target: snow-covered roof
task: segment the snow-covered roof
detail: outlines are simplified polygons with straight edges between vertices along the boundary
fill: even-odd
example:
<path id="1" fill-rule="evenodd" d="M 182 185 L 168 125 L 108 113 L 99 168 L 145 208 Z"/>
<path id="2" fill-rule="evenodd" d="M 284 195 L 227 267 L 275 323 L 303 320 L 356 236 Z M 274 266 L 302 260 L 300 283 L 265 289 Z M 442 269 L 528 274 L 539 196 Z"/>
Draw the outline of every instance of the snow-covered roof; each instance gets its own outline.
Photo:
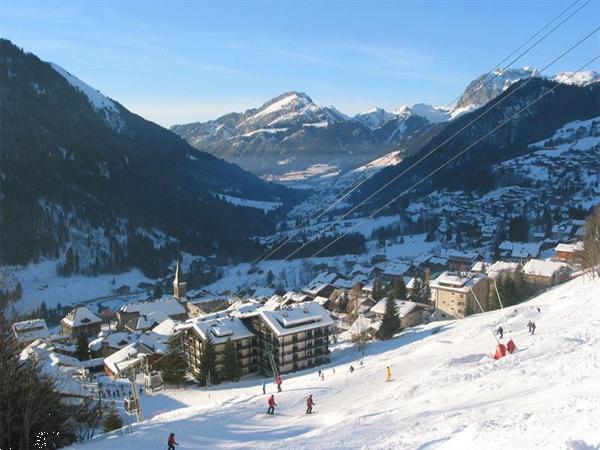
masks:
<path id="1" fill-rule="evenodd" d="M 53 379 L 55 384 L 55 389 L 60 393 L 64 395 L 87 397 L 92 395 L 84 387 L 72 377 L 79 372 L 83 366 L 81 362 L 75 358 L 69 356 L 54 352 L 51 343 L 44 342 L 40 340 L 35 340 L 21 352 L 20 357 L 22 361 L 29 359 L 36 360 L 42 374 L 46 375 Z"/>
<path id="2" fill-rule="evenodd" d="M 542 260 L 534 259 L 530 259 L 523 267 L 523 272 L 528 275 L 532 275 L 546 277 L 552 277 L 556 273 L 569 267 L 568 264 L 562 262 Z"/>
<path id="3" fill-rule="evenodd" d="M 135 327 L 135 330 L 145 330 L 153 327 L 159 324 L 168 319 L 169 319 L 169 315 L 161 311 L 156 311 L 149 313 L 140 315 L 137 319 Z"/>
<path id="4" fill-rule="evenodd" d="M 142 348 L 138 346 L 137 341 L 117 351 L 104 359 L 104 364 L 113 374 L 117 375 L 126 370 L 132 367 L 142 365 L 145 357 L 149 353 Z"/>
<path id="5" fill-rule="evenodd" d="M 554 248 L 555 252 L 558 252 L 573 253 L 577 251 L 582 251 L 583 249 L 583 242 L 577 242 L 573 244 L 564 243 L 560 243 Z"/>
<path id="6" fill-rule="evenodd" d="M 500 244 L 499 249 L 505 252 L 511 252 L 511 257 L 518 258 L 522 258 L 535 257 L 539 254 L 541 245 L 538 241 L 537 243 L 519 242 L 504 241 Z"/>
<path id="7" fill-rule="evenodd" d="M 485 279 L 485 275 L 470 272 L 468 273 L 459 273 L 446 271 L 435 279 L 431 281 L 430 286 L 431 289 L 439 289 L 457 292 L 468 292 L 470 289 L 481 281 Z"/>
<path id="8" fill-rule="evenodd" d="M 21 343 L 25 343 L 33 341 L 37 339 L 46 338 L 50 336 L 46 323 L 44 319 L 34 319 L 25 321 L 17 322 L 12 325 L 13 332 L 17 341 Z"/>
<path id="9" fill-rule="evenodd" d="M 182 304 L 178 300 L 173 297 L 164 297 L 157 300 L 147 301 L 124 305 L 120 309 L 122 312 L 129 313 L 137 312 L 141 315 L 146 315 L 157 312 L 160 312 L 168 316 L 172 316 L 186 313 L 186 310 Z"/>
<path id="10" fill-rule="evenodd" d="M 189 324 L 205 341 L 209 335 L 214 344 L 226 343 L 229 340 L 233 341 L 243 339 L 251 338 L 255 336 L 244 324 L 240 318 L 229 317 L 206 320 L 204 318 L 190 319 L 183 326 L 189 328 Z"/>
<path id="11" fill-rule="evenodd" d="M 101 323 L 102 319 L 90 311 L 87 307 L 83 306 L 79 306 L 70 311 L 62 320 L 63 323 L 71 327 L 75 327 L 86 326 L 97 323 Z"/>
<path id="12" fill-rule="evenodd" d="M 96 339 L 92 340 L 89 344 L 89 349 L 93 351 L 97 351 L 101 349 L 103 342 L 106 342 L 109 347 L 113 349 L 120 349 L 138 339 L 139 333 L 119 332 L 115 332 L 106 334 L 105 335 L 103 331 L 100 336 Z"/>
<path id="13" fill-rule="evenodd" d="M 407 273 L 411 268 L 412 264 L 404 261 L 394 261 L 389 263 L 385 266 L 383 271 L 384 275 L 393 276 L 401 276 Z"/>
<path id="14" fill-rule="evenodd" d="M 300 303 L 305 302 L 311 300 L 310 296 L 304 293 L 299 292 L 289 291 L 283 295 L 283 298 L 291 302 Z"/>
<path id="15" fill-rule="evenodd" d="M 492 279 L 496 279 L 502 272 L 514 272 L 518 270 L 519 264 L 515 262 L 498 261 L 488 266 L 485 271 L 486 271 L 488 277 Z"/>
<path id="16" fill-rule="evenodd" d="M 179 322 L 167 318 L 151 330 L 141 335 L 138 340 L 138 343 L 142 344 L 157 353 L 165 353 L 168 349 L 170 339 L 179 332 Z"/>
<path id="17" fill-rule="evenodd" d="M 357 335 L 364 332 L 371 330 L 378 330 L 381 324 L 379 320 L 371 318 L 368 318 L 364 316 L 359 316 L 352 324 L 349 328 L 348 332 L 353 335 Z"/>
<path id="18" fill-rule="evenodd" d="M 329 312 L 316 302 L 312 301 L 300 304 L 296 304 L 274 311 L 268 311 L 264 310 L 259 313 L 260 316 L 277 336 L 283 336 L 322 327 L 330 326 L 334 324 Z"/>
<path id="19" fill-rule="evenodd" d="M 418 307 L 417 303 L 411 301 L 399 300 L 395 300 L 396 305 L 399 317 L 401 318 L 413 312 Z M 376 305 L 371 308 L 371 312 L 375 314 L 382 315 L 385 313 L 385 305 L 388 298 L 382 298 Z"/>

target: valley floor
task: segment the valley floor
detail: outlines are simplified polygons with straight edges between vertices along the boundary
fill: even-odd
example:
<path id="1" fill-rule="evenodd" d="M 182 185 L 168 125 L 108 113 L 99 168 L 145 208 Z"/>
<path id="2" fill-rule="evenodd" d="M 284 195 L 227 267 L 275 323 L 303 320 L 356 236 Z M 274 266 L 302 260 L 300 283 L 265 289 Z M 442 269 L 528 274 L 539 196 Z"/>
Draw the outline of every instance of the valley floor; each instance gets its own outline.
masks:
<path id="1" fill-rule="evenodd" d="M 323 367 L 325 380 L 319 380 L 316 369 L 284 376 L 283 393 L 275 395 L 278 407 L 274 416 L 266 415 L 266 396 L 261 393 L 260 379 L 249 379 L 208 389 L 166 390 L 144 399 L 145 414 L 150 419 L 125 431 L 112 433 L 75 447 L 87 450 L 121 448 L 132 450 L 164 449 L 169 432 L 175 432 L 181 449 L 232 448 L 279 448 L 478 449 L 591 449 L 600 446 L 600 346 L 600 280 L 577 278 L 514 308 L 470 317 L 461 321 L 437 322 L 411 329 L 388 341 L 368 344 L 361 367 L 359 353 L 346 341 L 338 343 L 332 354 L 332 364 Z M 498 361 L 491 358 L 497 343 L 491 331 L 501 325 L 517 346 L 518 352 Z M 306 396 L 314 395 L 316 415 L 304 415 Z M 530 319 L 537 323 L 536 335 L 531 336 L 525 326 Z M 390 365 L 393 375 L 392 382 L 385 382 L 385 367 Z M 277 390 L 269 383 L 267 394 Z M 357 370 L 348 372 L 351 363 Z"/>

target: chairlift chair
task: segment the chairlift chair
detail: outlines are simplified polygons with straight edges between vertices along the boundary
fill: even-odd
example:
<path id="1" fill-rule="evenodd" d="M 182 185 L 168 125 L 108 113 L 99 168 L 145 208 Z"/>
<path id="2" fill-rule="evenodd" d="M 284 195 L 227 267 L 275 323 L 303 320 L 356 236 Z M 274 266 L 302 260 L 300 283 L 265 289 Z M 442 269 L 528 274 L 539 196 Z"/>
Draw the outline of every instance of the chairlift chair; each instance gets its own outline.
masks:
<path id="1" fill-rule="evenodd" d="M 139 410 L 139 405 L 135 398 L 132 396 L 124 398 L 124 406 L 125 412 L 129 415 L 137 415 L 137 414 Z"/>
<path id="2" fill-rule="evenodd" d="M 163 386 L 163 380 L 161 374 L 157 372 L 144 373 L 144 385 L 146 389 L 154 392 L 162 390 Z"/>

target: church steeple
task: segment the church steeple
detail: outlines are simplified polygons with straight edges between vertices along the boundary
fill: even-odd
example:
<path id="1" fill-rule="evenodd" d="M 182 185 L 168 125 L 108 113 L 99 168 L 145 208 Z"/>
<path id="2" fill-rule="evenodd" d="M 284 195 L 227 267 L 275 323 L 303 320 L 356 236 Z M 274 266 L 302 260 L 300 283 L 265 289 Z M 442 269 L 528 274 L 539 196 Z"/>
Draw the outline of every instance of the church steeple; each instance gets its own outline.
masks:
<path id="1" fill-rule="evenodd" d="M 183 281 L 182 276 L 179 257 L 176 264 L 175 277 L 173 283 L 173 294 L 175 298 L 180 299 L 185 297 L 187 292 L 187 283 Z"/>

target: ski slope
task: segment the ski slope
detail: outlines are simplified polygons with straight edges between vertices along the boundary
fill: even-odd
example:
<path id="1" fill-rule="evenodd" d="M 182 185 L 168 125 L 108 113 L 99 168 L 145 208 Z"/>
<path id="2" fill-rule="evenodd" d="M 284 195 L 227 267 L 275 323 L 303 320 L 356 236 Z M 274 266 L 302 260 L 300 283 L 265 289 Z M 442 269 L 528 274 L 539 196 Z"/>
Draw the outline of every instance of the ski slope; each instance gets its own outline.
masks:
<path id="1" fill-rule="evenodd" d="M 332 364 L 324 367 L 325 381 L 319 379 L 315 369 L 284 376 L 283 393 L 274 395 L 279 405 L 274 416 L 266 415 L 266 396 L 261 394 L 260 380 L 255 379 L 204 390 L 166 390 L 157 395 L 144 397 L 145 413 L 150 419 L 141 425 L 134 425 L 128 433 L 115 432 L 76 447 L 81 450 L 121 448 L 131 450 L 163 449 L 169 432 L 175 432 L 182 449 L 258 448 L 297 449 L 311 448 L 435 449 L 593 449 L 600 445 L 600 360 L 600 280 L 579 278 L 551 290 L 515 308 L 473 316 L 460 321 L 438 322 L 410 329 L 390 341 L 371 343 L 367 346 L 363 367 L 359 365 L 360 354 L 346 341 L 338 343 L 332 355 Z M 499 361 L 491 359 L 496 343 L 489 327 L 496 328 L 501 323 L 506 337 L 512 336 L 519 350 Z M 316 415 L 305 416 L 305 399 L 311 392 L 314 396 Z M 530 319 L 537 323 L 536 335 L 529 336 L 526 325 Z M 390 365 L 394 379 L 385 383 L 385 367 Z M 277 390 L 269 383 L 267 393 Z M 348 369 L 351 363 L 356 369 L 352 374 Z"/>

